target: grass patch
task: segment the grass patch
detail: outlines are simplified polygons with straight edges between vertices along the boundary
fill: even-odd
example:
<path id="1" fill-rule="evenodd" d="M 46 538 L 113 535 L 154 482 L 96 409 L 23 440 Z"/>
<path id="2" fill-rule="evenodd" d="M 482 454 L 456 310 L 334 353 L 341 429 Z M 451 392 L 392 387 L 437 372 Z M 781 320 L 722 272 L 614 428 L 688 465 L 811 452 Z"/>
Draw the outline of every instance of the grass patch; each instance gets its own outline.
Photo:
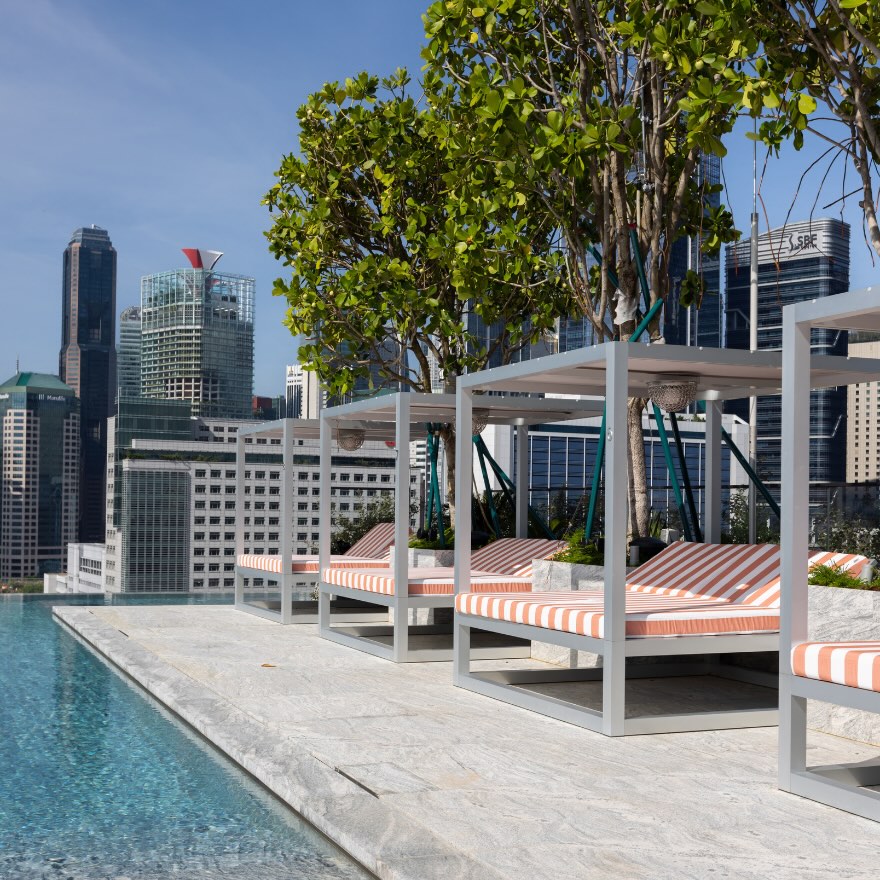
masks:
<path id="1" fill-rule="evenodd" d="M 835 565 L 819 565 L 811 569 L 809 576 L 809 583 L 813 585 L 873 591 L 880 591 L 880 577 L 876 577 L 869 582 L 863 581 Z"/>

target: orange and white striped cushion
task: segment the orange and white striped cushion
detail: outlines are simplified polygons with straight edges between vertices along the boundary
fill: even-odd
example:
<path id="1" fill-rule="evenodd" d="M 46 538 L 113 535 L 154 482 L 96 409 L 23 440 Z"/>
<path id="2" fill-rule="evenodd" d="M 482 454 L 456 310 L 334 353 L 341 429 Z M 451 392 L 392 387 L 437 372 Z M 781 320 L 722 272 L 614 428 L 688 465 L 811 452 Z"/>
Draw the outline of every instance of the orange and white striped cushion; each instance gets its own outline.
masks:
<path id="1" fill-rule="evenodd" d="M 390 549 L 394 542 L 395 523 L 391 522 L 377 524 L 371 529 L 346 551 L 344 555 L 355 557 L 376 558 L 387 557 Z"/>
<path id="2" fill-rule="evenodd" d="M 849 642 L 808 642 L 795 645 L 792 649 L 791 656 L 792 671 L 796 676 L 839 684 L 851 687 L 880 692 L 880 641 L 851 641 Z"/>
<path id="3" fill-rule="evenodd" d="M 519 577 L 531 577 L 533 560 L 538 559 L 547 559 L 559 552 L 567 546 L 567 542 L 548 539 L 508 538 L 495 541 L 472 553 L 471 564 L 474 569 Z"/>
<path id="4" fill-rule="evenodd" d="M 626 597 L 626 618 L 625 631 L 627 637 L 654 637 L 779 632 L 779 610 L 738 606 L 714 599 L 629 593 Z M 600 638 L 604 637 L 604 613 L 602 591 L 561 591 L 512 596 L 465 593 L 456 596 L 455 609 L 461 613 L 492 619 L 526 624 L 547 629 Z"/>
<path id="5" fill-rule="evenodd" d="M 387 595 L 395 595 L 395 579 L 391 570 L 341 569 L 335 567 L 323 570 L 322 579 L 325 583 Z M 454 578 L 452 569 L 446 567 L 430 568 L 410 568 L 408 575 L 408 595 L 452 595 L 454 591 Z M 476 592 L 529 592 L 533 586 L 530 578 L 520 578 L 483 571 L 473 571 L 471 575 L 471 589 Z"/>
<path id="6" fill-rule="evenodd" d="M 778 545 L 728 545 L 675 542 L 627 577 L 627 591 L 643 593 L 721 599 L 733 604 L 777 609 L 780 601 L 780 554 Z M 856 575 L 868 560 L 863 556 L 815 551 L 809 556 L 808 567 L 831 564 Z"/>
<path id="7" fill-rule="evenodd" d="M 278 574 L 282 574 L 282 560 L 280 556 L 249 554 L 242 554 L 237 557 L 238 567 Z M 383 568 L 387 566 L 387 560 L 341 556 L 333 555 L 331 559 L 331 566 L 337 566 L 355 568 Z M 290 573 L 317 573 L 319 566 L 318 555 L 305 555 L 294 557 L 291 563 Z"/>

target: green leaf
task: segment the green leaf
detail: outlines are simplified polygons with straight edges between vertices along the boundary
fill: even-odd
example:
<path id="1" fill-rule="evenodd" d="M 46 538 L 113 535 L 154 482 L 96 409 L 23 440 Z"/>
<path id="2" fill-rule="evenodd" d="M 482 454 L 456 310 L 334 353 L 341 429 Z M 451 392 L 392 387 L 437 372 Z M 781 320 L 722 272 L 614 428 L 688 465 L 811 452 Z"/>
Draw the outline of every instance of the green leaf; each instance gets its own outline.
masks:
<path id="1" fill-rule="evenodd" d="M 563 115 L 558 111 L 552 110 L 547 113 L 547 124 L 554 132 L 558 133 L 561 131 L 563 123 Z"/>
<path id="2" fill-rule="evenodd" d="M 810 95 L 803 93 L 798 96 L 798 110 L 804 115 L 808 115 L 816 110 L 817 106 L 817 101 Z"/>

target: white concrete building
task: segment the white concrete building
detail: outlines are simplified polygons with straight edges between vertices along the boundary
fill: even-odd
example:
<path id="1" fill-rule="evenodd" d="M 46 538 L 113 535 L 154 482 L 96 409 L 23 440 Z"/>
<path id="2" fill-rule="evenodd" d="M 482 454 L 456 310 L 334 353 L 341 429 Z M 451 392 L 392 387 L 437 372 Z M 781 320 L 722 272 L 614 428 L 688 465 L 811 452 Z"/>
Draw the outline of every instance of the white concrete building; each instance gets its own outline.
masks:
<path id="1" fill-rule="evenodd" d="M 846 483 L 862 483 L 880 480 L 880 382 L 874 381 L 847 386 L 847 432 Z M 849 356 L 864 358 L 880 358 L 880 338 L 875 334 L 868 335 L 851 333 L 849 344 Z"/>

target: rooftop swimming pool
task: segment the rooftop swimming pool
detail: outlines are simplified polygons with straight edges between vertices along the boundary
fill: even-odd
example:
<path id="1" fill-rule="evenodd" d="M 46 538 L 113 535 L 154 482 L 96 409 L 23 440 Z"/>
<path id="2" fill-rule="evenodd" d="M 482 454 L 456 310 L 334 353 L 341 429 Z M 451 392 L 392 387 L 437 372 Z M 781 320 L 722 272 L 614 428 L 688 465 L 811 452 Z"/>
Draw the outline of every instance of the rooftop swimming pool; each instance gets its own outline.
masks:
<path id="1" fill-rule="evenodd" d="M 151 880 L 306 880 L 331 880 L 368 877 L 366 873 L 247 776 L 80 643 L 52 619 L 51 607 L 60 604 L 88 604 L 83 598 L 4 597 L 0 599 L 0 736 L 2 740 L 2 771 L 0 775 L 0 879 L 7 880 Z M 161 597 L 162 605 L 181 600 Z"/>

